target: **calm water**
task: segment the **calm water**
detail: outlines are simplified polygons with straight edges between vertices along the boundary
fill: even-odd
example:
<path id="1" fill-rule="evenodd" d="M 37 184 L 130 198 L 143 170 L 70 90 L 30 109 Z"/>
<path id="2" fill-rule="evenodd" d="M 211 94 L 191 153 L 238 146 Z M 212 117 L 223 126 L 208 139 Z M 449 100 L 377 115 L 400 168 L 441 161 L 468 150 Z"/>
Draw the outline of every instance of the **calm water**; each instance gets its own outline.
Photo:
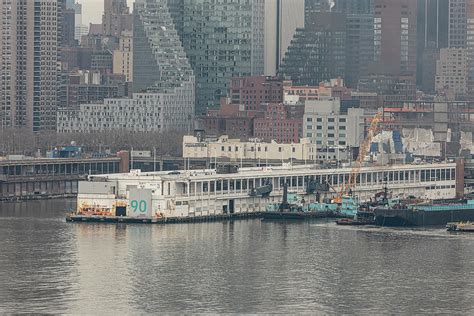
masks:
<path id="1" fill-rule="evenodd" d="M 64 209 L 73 207 L 72 201 L 47 201 L 43 202 L 4 203 L 0 205 L 0 312 L 108 313 L 196 312 L 277 313 L 301 313 L 305 312 L 374 314 L 455 313 L 474 313 L 474 235 L 451 235 L 442 229 L 422 230 L 404 230 L 369 228 L 341 228 L 327 221 L 307 223 L 278 223 L 255 220 L 234 222 L 153 226 L 101 224 L 69 224 L 64 221 Z"/>

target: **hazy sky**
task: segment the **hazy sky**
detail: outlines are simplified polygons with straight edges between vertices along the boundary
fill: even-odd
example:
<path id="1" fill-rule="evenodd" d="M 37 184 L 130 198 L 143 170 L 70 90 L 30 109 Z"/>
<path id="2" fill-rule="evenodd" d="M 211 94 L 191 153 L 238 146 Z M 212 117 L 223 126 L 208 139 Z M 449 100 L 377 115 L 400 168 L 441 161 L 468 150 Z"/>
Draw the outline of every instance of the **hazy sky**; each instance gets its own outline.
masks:
<path id="1" fill-rule="evenodd" d="M 101 18 L 103 11 L 103 0 L 76 0 L 80 3 L 82 3 L 83 7 L 83 19 L 82 23 L 87 25 L 90 23 L 101 23 Z M 130 7 L 132 7 L 133 0 L 127 0 Z"/>

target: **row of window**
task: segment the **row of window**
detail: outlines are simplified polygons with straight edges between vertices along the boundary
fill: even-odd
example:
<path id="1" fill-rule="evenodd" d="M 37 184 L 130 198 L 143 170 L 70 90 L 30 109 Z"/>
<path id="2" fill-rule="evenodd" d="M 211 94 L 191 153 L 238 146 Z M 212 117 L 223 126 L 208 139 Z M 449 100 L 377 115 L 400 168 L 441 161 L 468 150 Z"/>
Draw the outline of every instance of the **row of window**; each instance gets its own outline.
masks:
<path id="1" fill-rule="evenodd" d="M 333 123 L 335 122 L 335 118 L 328 117 L 326 122 Z M 346 122 L 346 118 L 339 118 L 339 120 L 337 120 L 341 123 L 345 123 Z M 323 118 L 322 117 L 318 117 L 317 119 L 316 117 L 316 122 L 323 122 Z M 309 117 L 307 118 L 307 122 L 313 122 L 313 118 Z"/>
<path id="2" fill-rule="evenodd" d="M 237 190 L 248 190 L 268 184 L 278 185 L 281 189 L 286 182 L 290 189 L 303 188 L 311 181 L 318 183 L 328 183 L 333 186 L 337 186 L 350 182 L 350 174 L 336 174 L 332 175 L 322 175 L 296 176 L 268 178 L 243 179 L 229 180 L 230 179 L 211 181 L 197 182 L 198 189 L 202 184 L 202 192 L 223 192 Z M 390 187 L 390 183 L 397 183 L 401 181 L 411 181 L 434 182 L 438 181 L 455 180 L 455 169 L 433 169 L 431 170 L 420 170 L 373 172 L 358 174 L 355 179 L 355 184 L 382 184 L 387 183 Z M 452 188 L 452 185 L 445 185 L 444 188 Z M 194 190 L 194 184 L 191 184 L 191 189 Z"/>

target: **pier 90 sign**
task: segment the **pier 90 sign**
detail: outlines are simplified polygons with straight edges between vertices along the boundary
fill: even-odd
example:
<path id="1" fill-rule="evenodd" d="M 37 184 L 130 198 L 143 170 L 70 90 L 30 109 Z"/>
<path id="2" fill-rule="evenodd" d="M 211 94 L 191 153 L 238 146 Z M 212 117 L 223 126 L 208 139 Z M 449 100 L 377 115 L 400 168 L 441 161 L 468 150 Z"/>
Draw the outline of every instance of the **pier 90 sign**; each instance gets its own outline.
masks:
<path id="1" fill-rule="evenodd" d="M 129 216 L 136 217 L 148 217 L 152 216 L 152 189 L 144 189 L 130 188 L 129 193 L 129 199 L 128 212 Z"/>

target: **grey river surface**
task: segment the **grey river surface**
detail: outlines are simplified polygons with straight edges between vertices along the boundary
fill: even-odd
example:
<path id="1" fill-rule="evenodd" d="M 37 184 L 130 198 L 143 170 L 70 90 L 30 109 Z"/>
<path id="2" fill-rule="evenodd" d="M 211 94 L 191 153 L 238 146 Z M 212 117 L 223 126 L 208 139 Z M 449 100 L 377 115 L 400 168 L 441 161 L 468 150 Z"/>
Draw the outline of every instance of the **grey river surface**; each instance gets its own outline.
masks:
<path id="1" fill-rule="evenodd" d="M 161 226 L 100 224 L 73 224 L 64 222 L 65 210 L 74 206 L 72 201 L 53 201 L 6 203 L 0 204 L 0 313 L 23 312 L 40 313 L 44 312 L 102 314 L 106 313 L 127 314 L 168 312 L 189 313 L 241 313 L 404 314 L 439 313 L 474 314 L 474 235 L 451 234 L 441 229 L 416 230 L 340 227 L 329 221 L 285 223 L 252 220 L 218 223 L 182 224 Z"/>

